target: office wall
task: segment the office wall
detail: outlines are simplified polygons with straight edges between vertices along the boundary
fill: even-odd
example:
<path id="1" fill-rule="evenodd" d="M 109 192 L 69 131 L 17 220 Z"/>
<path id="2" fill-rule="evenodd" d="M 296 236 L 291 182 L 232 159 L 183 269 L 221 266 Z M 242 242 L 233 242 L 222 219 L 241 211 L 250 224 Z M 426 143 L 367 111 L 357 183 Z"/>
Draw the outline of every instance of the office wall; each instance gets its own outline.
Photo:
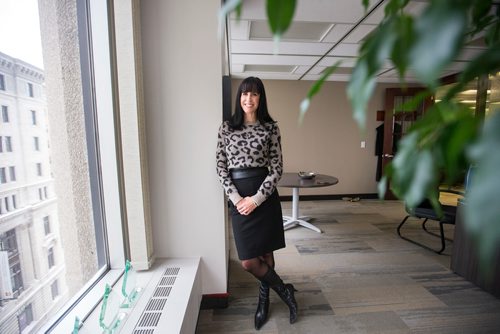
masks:
<path id="1" fill-rule="evenodd" d="M 215 151 L 218 128 L 222 119 L 222 67 L 221 43 L 218 39 L 218 11 L 220 0 L 197 1 L 193 0 L 177 1 L 150 0 L 141 2 L 141 18 L 147 141 L 151 197 L 151 208 L 155 253 L 156 257 L 202 257 L 203 294 L 227 292 L 227 251 L 224 216 L 224 199 L 222 189 L 215 174 Z"/>
<path id="2" fill-rule="evenodd" d="M 369 194 L 375 194 L 377 190 L 377 183 L 375 179 L 377 158 L 374 154 L 376 127 L 383 123 L 376 121 L 376 110 L 384 110 L 384 95 L 386 87 L 393 87 L 395 84 L 379 84 L 368 106 L 367 125 L 365 133 L 360 132 L 352 117 L 351 106 L 346 95 L 346 82 L 326 82 L 320 92 L 314 97 L 302 124 L 298 124 L 299 106 L 314 82 L 307 81 L 263 80 L 265 86 L 269 109 L 272 117 L 277 120 L 281 130 L 285 172 L 308 170 L 323 174 L 335 175 L 339 180 L 339 184 L 331 187 L 301 190 L 301 195 Z M 233 79 L 232 84 L 233 100 L 241 80 Z M 291 190 L 286 188 L 279 188 L 280 195 L 291 195 Z M 361 141 L 365 141 L 365 148 L 361 148 Z"/>

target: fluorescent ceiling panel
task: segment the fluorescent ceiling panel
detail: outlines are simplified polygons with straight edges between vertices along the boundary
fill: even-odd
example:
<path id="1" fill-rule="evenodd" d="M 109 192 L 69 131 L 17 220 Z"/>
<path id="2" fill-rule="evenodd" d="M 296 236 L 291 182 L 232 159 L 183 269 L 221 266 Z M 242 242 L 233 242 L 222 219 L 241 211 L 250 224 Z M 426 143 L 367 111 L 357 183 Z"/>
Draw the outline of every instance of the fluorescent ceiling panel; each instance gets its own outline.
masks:
<path id="1" fill-rule="evenodd" d="M 284 65 L 245 65 L 245 72 L 271 72 L 278 73 L 282 72 L 283 73 L 290 73 L 294 70 L 296 66 Z"/>
<path id="2" fill-rule="evenodd" d="M 329 31 L 331 24 L 327 23 L 311 22 L 293 22 L 289 29 L 282 37 L 281 41 L 320 41 L 325 34 Z M 252 21 L 250 28 L 250 39 L 272 39 L 273 37 L 268 25 L 267 21 Z"/>

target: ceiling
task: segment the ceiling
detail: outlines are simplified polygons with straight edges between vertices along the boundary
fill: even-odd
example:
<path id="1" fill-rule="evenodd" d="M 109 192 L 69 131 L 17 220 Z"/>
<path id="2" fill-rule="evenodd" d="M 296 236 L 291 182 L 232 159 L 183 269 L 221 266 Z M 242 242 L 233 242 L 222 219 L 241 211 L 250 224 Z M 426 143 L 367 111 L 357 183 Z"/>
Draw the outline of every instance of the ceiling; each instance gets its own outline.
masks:
<path id="1" fill-rule="evenodd" d="M 292 25 L 279 43 L 275 44 L 268 26 L 264 0 L 246 0 L 243 4 L 240 20 L 237 20 L 235 13 L 231 14 L 228 20 L 228 55 L 229 73 L 234 78 L 244 78 L 250 76 L 257 76 L 264 79 L 299 80 L 318 80 L 325 69 L 341 60 L 340 68 L 328 79 L 331 81 L 347 81 L 354 67 L 359 47 L 363 40 L 384 17 L 384 8 L 388 0 L 370 1 L 370 6 L 365 13 L 361 0 L 298 0 Z M 453 63 L 442 73 L 443 77 L 460 71 L 467 60 L 478 54 L 482 47 L 471 42 Z M 378 75 L 378 82 L 399 82 L 398 73 L 388 61 Z M 426 4 L 426 0 L 412 0 L 407 7 L 410 13 L 417 15 L 421 12 Z M 410 73 L 406 78 L 407 83 L 417 81 Z"/>

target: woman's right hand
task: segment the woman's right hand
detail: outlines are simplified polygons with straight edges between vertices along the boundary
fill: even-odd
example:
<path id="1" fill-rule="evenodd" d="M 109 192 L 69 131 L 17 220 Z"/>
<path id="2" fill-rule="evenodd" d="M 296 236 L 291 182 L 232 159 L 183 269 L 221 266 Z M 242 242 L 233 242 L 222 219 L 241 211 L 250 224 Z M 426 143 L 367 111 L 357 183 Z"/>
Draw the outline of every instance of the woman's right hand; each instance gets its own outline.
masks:
<path id="1" fill-rule="evenodd" d="M 257 206 L 251 197 L 246 197 L 242 199 L 236 204 L 236 207 L 238 211 L 241 215 L 248 215 L 254 211 Z"/>

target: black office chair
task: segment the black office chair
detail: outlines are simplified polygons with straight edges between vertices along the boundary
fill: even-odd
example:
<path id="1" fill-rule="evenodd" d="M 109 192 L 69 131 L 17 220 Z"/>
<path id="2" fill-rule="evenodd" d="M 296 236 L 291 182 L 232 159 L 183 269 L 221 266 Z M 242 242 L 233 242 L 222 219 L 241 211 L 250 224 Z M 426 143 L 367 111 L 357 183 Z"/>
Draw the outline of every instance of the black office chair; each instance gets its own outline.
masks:
<path id="1" fill-rule="evenodd" d="M 397 228 L 398 235 L 403 239 L 440 254 L 445 250 L 446 245 L 445 241 L 454 241 L 446 237 L 445 238 L 443 224 L 455 225 L 455 220 L 457 207 L 453 205 L 447 205 L 441 204 L 443 214 L 440 218 L 428 200 L 424 200 L 420 205 L 413 209 L 406 206 L 406 210 L 408 214 L 401 222 Z M 429 234 L 440 238 L 441 242 L 441 249 L 436 250 L 428 246 L 406 237 L 401 234 L 401 229 L 410 217 L 415 217 L 423 220 L 422 225 L 423 230 Z M 439 223 L 440 234 L 437 234 L 427 229 L 426 224 L 429 220 L 438 221 Z M 450 189 L 440 189 L 439 193 L 449 193 L 463 196 L 463 192 Z"/>

